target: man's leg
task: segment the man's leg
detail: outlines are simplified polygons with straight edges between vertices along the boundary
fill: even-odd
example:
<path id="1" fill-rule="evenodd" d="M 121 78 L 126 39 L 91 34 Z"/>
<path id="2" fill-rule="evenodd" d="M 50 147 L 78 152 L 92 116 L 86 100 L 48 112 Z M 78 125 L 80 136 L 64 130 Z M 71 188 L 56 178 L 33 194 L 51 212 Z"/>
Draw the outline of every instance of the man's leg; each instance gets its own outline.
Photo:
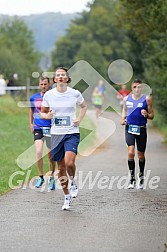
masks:
<path id="1" fill-rule="evenodd" d="M 75 167 L 75 162 L 76 154 L 74 152 L 70 151 L 66 151 L 65 154 L 65 162 L 68 174 L 70 178 L 70 180 L 73 180 L 75 176 L 76 166 Z"/>
<path id="2" fill-rule="evenodd" d="M 145 164 L 145 153 L 143 152 L 138 151 L 139 166 L 139 167 L 141 175 L 142 174 L 144 174 Z"/>
<path id="3" fill-rule="evenodd" d="M 52 150 L 48 149 L 48 157 L 50 165 L 50 170 L 51 174 L 49 174 L 53 177 L 54 176 L 55 168 L 55 161 L 52 160 L 51 155 L 51 151 Z"/>
<path id="4" fill-rule="evenodd" d="M 128 147 L 128 165 L 131 176 L 130 181 L 128 187 L 128 189 L 133 189 L 135 186 L 135 163 L 134 159 L 135 153 L 135 137 L 134 135 L 129 133 L 128 130 L 128 124 L 125 128 L 125 135 L 126 143 Z"/>
<path id="5" fill-rule="evenodd" d="M 140 171 L 138 175 L 138 179 L 137 188 L 139 189 L 143 189 L 144 185 L 144 178 L 145 162 L 145 153 L 147 141 L 147 129 L 145 128 L 141 128 L 141 132 L 139 136 L 138 136 L 136 140 L 138 153 L 139 165 L 139 169 Z"/>
<path id="6" fill-rule="evenodd" d="M 65 162 L 67 170 L 70 180 L 70 193 L 73 198 L 77 197 L 78 193 L 78 189 L 74 179 L 75 179 L 75 174 L 76 168 L 75 161 L 76 157 L 76 153 L 75 153 L 71 151 L 66 151 L 65 154 Z"/>
<path id="7" fill-rule="evenodd" d="M 37 139 L 36 141 L 35 139 L 36 155 L 37 166 L 38 170 L 39 178 L 36 184 L 36 186 L 37 188 L 42 186 L 43 182 L 44 182 L 43 173 L 43 160 L 42 156 L 43 150 L 43 141 L 41 139 Z"/>
<path id="8" fill-rule="evenodd" d="M 64 204 L 62 207 L 63 210 L 68 210 L 70 207 L 71 199 L 71 195 L 69 194 L 68 185 L 68 178 L 66 170 L 65 160 L 64 159 L 62 160 L 57 162 L 58 164 L 58 177 L 60 181 L 64 194 L 65 197 Z"/>
<path id="9" fill-rule="evenodd" d="M 145 157 L 144 152 L 142 152 L 138 151 L 139 165 L 139 167 L 140 171 L 138 175 L 138 179 L 137 188 L 139 189 L 143 189 L 144 185 L 144 177 L 145 161 Z"/>
<path id="10" fill-rule="evenodd" d="M 54 177 L 55 167 L 55 161 L 52 160 L 52 153 L 51 148 L 52 150 L 51 145 L 51 138 L 49 137 L 45 137 L 46 143 L 46 145 L 48 149 L 48 156 L 50 168 L 50 176 L 53 177 Z"/>
<path id="11" fill-rule="evenodd" d="M 48 156 L 50 168 L 50 174 L 48 182 L 48 191 L 56 190 L 55 189 L 55 182 L 54 178 L 55 166 L 55 161 L 53 161 L 51 155 L 52 157 L 51 152 L 51 151 L 52 150 L 48 149 Z"/>
<path id="12" fill-rule="evenodd" d="M 129 146 L 128 149 L 128 165 L 131 177 L 130 180 L 128 187 L 128 189 L 132 189 L 135 188 L 136 184 L 135 175 L 135 163 L 134 159 L 135 153 L 135 146 Z"/>
<path id="13" fill-rule="evenodd" d="M 65 163 L 64 159 L 62 160 L 57 162 L 58 164 L 58 177 L 60 181 L 63 191 L 65 195 L 69 194 L 68 187 L 68 179 L 66 169 Z"/>
<path id="14" fill-rule="evenodd" d="M 42 156 L 43 150 L 43 142 L 40 138 L 39 140 L 35 140 L 36 153 L 36 157 L 38 172 L 39 176 L 43 176 L 43 160 Z"/>
<path id="15" fill-rule="evenodd" d="M 134 159 L 135 153 L 135 146 L 131 145 L 132 146 L 128 146 L 128 165 L 131 176 L 134 176 L 135 178 L 135 163 Z"/>

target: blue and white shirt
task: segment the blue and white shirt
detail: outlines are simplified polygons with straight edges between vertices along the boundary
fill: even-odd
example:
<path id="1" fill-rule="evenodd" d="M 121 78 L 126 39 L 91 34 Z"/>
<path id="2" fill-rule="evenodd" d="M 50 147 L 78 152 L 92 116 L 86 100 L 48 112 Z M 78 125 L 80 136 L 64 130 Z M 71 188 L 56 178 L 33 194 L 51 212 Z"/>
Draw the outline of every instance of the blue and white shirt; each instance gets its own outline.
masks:
<path id="1" fill-rule="evenodd" d="M 41 110 L 42 100 L 43 102 L 43 95 L 42 97 L 41 93 L 37 93 L 33 95 L 30 98 L 30 104 L 31 108 L 34 112 L 34 129 L 39 129 L 43 127 L 51 127 L 51 120 L 48 120 L 42 119 L 39 113 Z"/>
<path id="2" fill-rule="evenodd" d="M 141 114 L 141 110 L 144 109 L 147 111 L 148 111 L 146 99 L 146 96 L 144 95 L 140 98 L 136 100 L 135 101 L 130 94 L 127 98 L 126 102 L 127 112 L 127 119 L 126 117 L 127 124 L 131 124 L 141 126 L 146 126 L 147 122 L 147 118 L 146 118 Z"/>

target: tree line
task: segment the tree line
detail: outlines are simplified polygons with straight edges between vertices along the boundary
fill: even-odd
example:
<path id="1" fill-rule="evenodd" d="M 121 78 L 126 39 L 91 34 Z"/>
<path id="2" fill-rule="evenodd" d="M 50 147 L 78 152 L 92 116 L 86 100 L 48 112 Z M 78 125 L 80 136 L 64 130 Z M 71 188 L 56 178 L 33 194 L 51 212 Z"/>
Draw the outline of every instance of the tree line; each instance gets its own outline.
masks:
<path id="1" fill-rule="evenodd" d="M 154 105 L 158 111 L 162 116 L 163 121 L 167 123 L 167 73 L 166 69 L 167 65 L 167 0 L 140 0 L 136 1 L 130 0 L 95 0 L 88 3 L 89 10 L 83 12 L 79 18 L 74 19 L 67 31 L 66 35 L 58 39 L 55 44 L 55 48 L 52 53 L 52 69 L 53 69 L 60 65 L 65 65 L 70 68 L 77 60 L 83 59 L 90 63 L 101 75 L 107 79 L 107 69 L 111 62 L 118 59 L 123 59 L 127 61 L 132 65 L 134 72 L 134 78 L 140 78 L 153 89 Z"/>
<path id="2" fill-rule="evenodd" d="M 26 77 L 31 77 L 33 72 L 39 71 L 39 63 L 41 55 L 36 49 L 35 46 L 34 36 L 31 30 L 29 30 L 27 26 L 23 21 L 18 18 L 11 20 L 7 20 L 3 22 L 0 26 L 0 74 L 3 74 L 5 79 L 8 80 L 11 78 L 14 73 L 17 73 L 19 77 L 18 84 L 24 86 L 26 81 Z"/>
<path id="3" fill-rule="evenodd" d="M 167 0 L 140 0 L 136 1 L 130 0 L 91 0 L 88 4 L 89 9 L 83 12 L 72 21 L 64 36 L 60 37 L 55 43 L 55 47 L 52 52 L 52 64 L 49 70 L 53 71 L 56 67 L 61 65 L 70 67 L 80 59 L 85 60 L 91 64 L 97 71 L 113 85 L 108 78 L 107 70 L 112 61 L 119 59 L 123 59 L 127 61 L 132 65 L 134 72 L 134 78 L 140 78 L 152 88 L 154 100 L 154 106 L 161 116 L 163 121 L 167 123 L 167 73 L 166 69 L 167 63 Z M 14 72 L 19 73 L 19 85 L 25 85 L 26 77 L 30 77 L 33 72 L 42 70 L 39 67 L 41 55 L 37 50 L 35 46 L 34 34 L 21 19 L 17 18 L 3 22 L 0 26 L 0 74 L 3 74 L 6 79 L 9 79 Z"/>

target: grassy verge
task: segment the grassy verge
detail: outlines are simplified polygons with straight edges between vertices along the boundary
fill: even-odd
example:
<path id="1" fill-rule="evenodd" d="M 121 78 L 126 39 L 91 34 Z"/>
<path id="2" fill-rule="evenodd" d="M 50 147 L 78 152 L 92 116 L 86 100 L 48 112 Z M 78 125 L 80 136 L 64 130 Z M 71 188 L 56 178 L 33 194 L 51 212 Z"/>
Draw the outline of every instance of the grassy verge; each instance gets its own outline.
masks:
<path id="1" fill-rule="evenodd" d="M 12 181 L 13 185 L 17 186 L 19 181 L 25 181 L 26 176 L 28 171 L 30 174 L 29 180 L 30 179 L 37 175 L 37 169 L 36 164 L 32 165 L 28 170 L 23 170 L 17 165 L 16 161 L 18 156 L 34 144 L 33 140 L 33 136 L 29 129 L 29 117 L 28 119 L 29 112 L 29 108 L 19 108 L 17 105 L 17 101 L 13 100 L 9 95 L 3 96 L 5 97 L 0 97 L 0 119 L 1 117 L 0 124 L 0 140 L 1 138 L 0 153 L 1 166 L 0 173 L 0 195 L 6 192 L 11 189 L 8 184 L 9 179 L 14 172 L 21 172 L 15 176 Z M 92 135 L 88 140 L 84 148 L 89 147 L 93 143 L 95 136 Z M 44 156 L 44 170 L 46 173 L 49 169 L 47 156 Z M 81 140 L 87 136 L 89 132 L 81 127 Z M 90 125 L 92 123 L 87 116 L 85 117 L 86 123 Z"/>
<path id="2" fill-rule="evenodd" d="M 157 129 L 162 133 L 164 137 L 164 142 L 163 142 L 167 147 L 167 126 L 165 122 L 164 121 L 164 120 L 161 115 L 156 112 L 158 111 L 155 111 L 155 116 L 153 121 L 153 125 L 155 128 L 159 128 Z"/>

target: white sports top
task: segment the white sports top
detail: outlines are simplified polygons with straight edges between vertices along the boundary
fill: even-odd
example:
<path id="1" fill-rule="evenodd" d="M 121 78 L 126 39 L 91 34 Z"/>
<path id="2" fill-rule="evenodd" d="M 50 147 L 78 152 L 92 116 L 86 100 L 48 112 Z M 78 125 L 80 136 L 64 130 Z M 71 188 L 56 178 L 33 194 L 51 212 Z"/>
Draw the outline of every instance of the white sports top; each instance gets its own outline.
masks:
<path id="1" fill-rule="evenodd" d="M 79 133 L 79 127 L 75 126 L 74 126 L 73 122 L 76 118 L 76 105 L 79 105 L 83 103 L 84 99 L 81 93 L 77 90 L 67 87 L 66 91 L 62 93 L 58 92 L 56 88 L 54 88 L 48 91 L 44 94 L 43 99 L 42 106 L 47 107 L 48 107 L 55 113 L 52 120 L 51 130 L 51 134 L 61 135 L 68 134 Z"/>

